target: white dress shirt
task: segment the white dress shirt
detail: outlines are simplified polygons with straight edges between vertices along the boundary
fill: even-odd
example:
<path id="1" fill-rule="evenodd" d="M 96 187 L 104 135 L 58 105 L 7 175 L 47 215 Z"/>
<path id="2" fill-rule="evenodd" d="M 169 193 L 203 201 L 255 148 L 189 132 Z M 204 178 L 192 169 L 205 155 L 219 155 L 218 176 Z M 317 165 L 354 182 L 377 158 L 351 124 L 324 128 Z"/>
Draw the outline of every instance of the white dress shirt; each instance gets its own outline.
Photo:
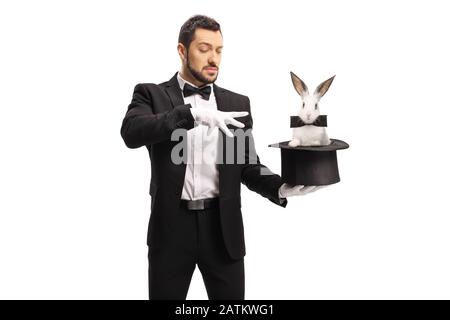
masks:
<path id="1" fill-rule="evenodd" d="M 219 144 L 219 130 L 216 126 L 208 137 L 207 132 L 207 126 L 195 122 L 195 127 L 187 131 L 187 161 L 185 177 L 181 199 L 194 200 L 215 197 L 219 196 L 219 174 L 216 161 Z M 205 108 L 217 110 L 217 105 L 212 84 L 208 84 L 211 86 L 211 92 L 209 100 L 205 100 L 198 94 L 194 94 L 184 98 L 184 104 L 191 104 L 191 108 Z M 181 78 L 179 71 L 176 76 L 182 92 L 186 82 L 195 87 L 199 87 Z"/>

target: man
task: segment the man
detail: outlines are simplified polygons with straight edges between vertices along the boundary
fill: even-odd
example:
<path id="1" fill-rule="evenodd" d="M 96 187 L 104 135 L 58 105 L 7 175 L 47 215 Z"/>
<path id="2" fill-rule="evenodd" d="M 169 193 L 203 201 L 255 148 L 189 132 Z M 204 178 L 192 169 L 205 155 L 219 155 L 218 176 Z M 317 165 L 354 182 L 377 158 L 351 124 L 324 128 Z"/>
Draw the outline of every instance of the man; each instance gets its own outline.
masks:
<path id="1" fill-rule="evenodd" d="M 217 86 L 215 82 L 218 76 L 223 45 L 220 25 L 209 17 L 198 15 L 190 18 L 181 27 L 177 49 L 182 63 L 181 68 L 169 81 L 158 84 L 144 83 L 136 85 L 131 101 L 121 127 L 121 134 L 128 148 L 147 147 L 151 161 L 151 179 L 150 183 L 151 211 L 147 237 L 149 265 L 149 299 L 185 299 L 195 267 L 198 266 L 203 278 L 209 299 L 244 299 L 244 259 L 245 253 L 244 232 L 241 211 L 240 186 L 241 182 L 251 189 L 278 205 L 286 207 L 288 196 L 305 194 L 317 190 L 318 187 L 289 186 L 283 183 L 280 176 L 273 173 L 260 162 L 253 145 L 251 132 L 252 122 L 249 98 Z M 234 151 L 237 138 L 228 126 L 248 132 L 250 142 L 244 146 L 245 162 L 231 161 L 204 161 L 202 157 L 207 155 L 217 160 L 221 154 L 223 159 L 230 155 L 230 141 Z M 175 132 L 184 131 L 182 152 L 184 161 L 180 162 L 176 159 L 174 150 L 179 147 L 179 139 L 174 139 Z"/>

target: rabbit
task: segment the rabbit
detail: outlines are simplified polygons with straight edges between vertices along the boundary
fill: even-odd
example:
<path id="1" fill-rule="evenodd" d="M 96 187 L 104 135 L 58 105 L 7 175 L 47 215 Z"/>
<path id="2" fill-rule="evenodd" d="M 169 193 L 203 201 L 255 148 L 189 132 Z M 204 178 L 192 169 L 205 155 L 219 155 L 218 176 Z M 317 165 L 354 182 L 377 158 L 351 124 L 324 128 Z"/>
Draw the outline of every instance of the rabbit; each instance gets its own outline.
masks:
<path id="1" fill-rule="evenodd" d="M 302 99 L 302 104 L 298 115 L 300 118 L 306 125 L 299 127 L 293 129 L 293 139 L 287 144 L 291 147 L 304 146 L 316 146 L 329 145 L 331 141 L 328 136 L 325 127 L 322 127 L 311 125 L 317 118 L 320 114 L 319 106 L 318 103 L 322 97 L 328 90 L 335 76 L 332 77 L 318 85 L 313 95 L 310 95 L 306 84 L 292 72 L 290 72 L 294 87 Z"/>

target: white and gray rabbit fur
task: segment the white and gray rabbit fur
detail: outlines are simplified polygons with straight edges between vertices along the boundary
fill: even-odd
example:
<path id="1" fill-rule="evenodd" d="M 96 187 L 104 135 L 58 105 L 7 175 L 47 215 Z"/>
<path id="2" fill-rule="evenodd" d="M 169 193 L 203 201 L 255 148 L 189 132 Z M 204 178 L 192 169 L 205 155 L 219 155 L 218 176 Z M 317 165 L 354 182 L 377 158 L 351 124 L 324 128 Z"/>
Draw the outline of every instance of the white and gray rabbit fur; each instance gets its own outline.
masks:
<path id="1" fill-rule="evenodd" d="M 291 71 L 291 77 L 294 87 L 302 99 L 302 102 L 299 113 L 297 114 L 306 125 L 299 127 L 293 129 L 293 139 L 287 144 L 292 147 L 303 146 L 314 146 L 329 145 L 331 141 L 328 136 L 325 127 L 314 126 L 312 124 L 320 114 L 319 106 L 319 102 L 322 97 L 327 91 L 331 84 L 335 76 L 332 77 L 318 85 L 314 93 L 310 95 L 306 84 L 297 76 Z"/>

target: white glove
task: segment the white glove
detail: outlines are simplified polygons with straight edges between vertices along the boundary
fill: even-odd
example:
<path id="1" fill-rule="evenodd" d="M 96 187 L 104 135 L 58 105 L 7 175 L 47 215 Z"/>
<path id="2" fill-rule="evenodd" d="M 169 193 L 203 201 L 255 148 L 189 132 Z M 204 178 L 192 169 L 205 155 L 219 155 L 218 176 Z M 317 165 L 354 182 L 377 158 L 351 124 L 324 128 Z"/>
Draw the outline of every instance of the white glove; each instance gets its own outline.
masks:
<path id="1" fill-rule="evenodd" d="M 202 124 L 208 126 L 207 136 L 208 136 L 215 127 L 219 127 L 228 137 L 233 137 L 232 132 L 227 128 L 226 124 L 231 124 L 239 128 L 245 127 L 244 124 L 234 119 L 236 117 L 242 117 L 248 115 L 248 112 L 244 111 L 240 112 L 225 112 L 217 110 L 212 109 L 200 108 L 190 108 L 191 113 L 193 117 L 198 124 Z"/>
<path id="2" fill-rule="evenodd" d="M 292 186 L 288 184 L 284 183 L 280 186 L 278 193 L 280 198 L 284 198 L 292 196 L 304 195 L 318 190 L 323 188 L 327 186 L 308 186 L 298 185 Z"/>

